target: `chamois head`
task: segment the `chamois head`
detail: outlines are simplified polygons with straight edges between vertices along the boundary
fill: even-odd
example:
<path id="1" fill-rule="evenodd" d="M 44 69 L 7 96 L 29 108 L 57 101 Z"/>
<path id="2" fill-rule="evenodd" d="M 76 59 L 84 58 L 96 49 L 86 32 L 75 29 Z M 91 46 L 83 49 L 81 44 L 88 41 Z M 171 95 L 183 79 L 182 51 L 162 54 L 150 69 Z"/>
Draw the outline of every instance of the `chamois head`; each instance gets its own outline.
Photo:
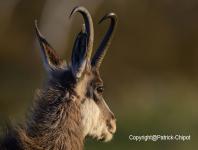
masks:
<path id="1" fill-rule="evenodd" d="M 106 20 L 110 20 L 110 24 L 109 28 L 104 37 L 99 47 L 92 58 L 92 54 L 94 37 L 94 29 L 92 19 L 90 14 L 86 8 L 82 7 L 75 7 L 72 11 L 70 17 L 72 17 L 75 13 L 79 13 L 83 16 L 84 22 L 81 32 L 77 36 L 74 45 L 71 58 L 71 62 L 69 65 L 59 57 L 55 51 L 41 34 L 37 26 L 37 24 L 35 21 L 35 27 L 36 31 L 41 47 L 41 51 L 44 64 L 46 70 L 49 76 L 49 81 L 58 83 L 68 91 L 74 93 L 75 93 L 73 99 L 75 103 L 79 105 L 81 116 L 81 125 L 84 138 L 85 136 L 90 136 L 99 140 L 108 141 L 112 139 L 112 137 L 116 130 L 116 122 L 115 117 L 107 105 L 103 97 L 104 86 L 102 80 L 100 76 L 99 69 L 106 52 L 110 44 L 114 30 L 116 26 L 117 18 L 114 13 L 110 13 L 104 16 L 100 21 L 100 23 Z"/>

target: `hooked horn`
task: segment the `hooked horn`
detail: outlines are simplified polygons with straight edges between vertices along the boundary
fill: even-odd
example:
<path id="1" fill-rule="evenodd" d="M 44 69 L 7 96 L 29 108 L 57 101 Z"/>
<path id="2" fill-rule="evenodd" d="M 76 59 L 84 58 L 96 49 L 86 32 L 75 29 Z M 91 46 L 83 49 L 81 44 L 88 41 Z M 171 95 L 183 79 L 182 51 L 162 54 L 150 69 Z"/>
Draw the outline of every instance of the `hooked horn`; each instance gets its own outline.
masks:
<path id="1" fill-rule="evenodd" d="M 73 17 L 71 16 L 77 12 L 81 13 L 83 17 L 85 22 L 85 26 L 88 37 L 87 47 L 87 51 L 86 58 L 89 59 L 91 58 L 91 55 L 93 47 L 94 35 L 94 31 L 93 22 L 90 14 L 88 10 L 85 8 L 81 6 L 76 6 L 78 7 L 75 7 L 72 11 L 70 15 L 70 18 Z"/>
<path id="2" fill-rule="evenodd" d="M 116 14 L 112 13 L 109 13 L 105 15 L 99 22 L 99 24 L 105 20 L 110 19 L 110 25 L 104 37 L 97 50 L 96 51 L 95 55 L 93 56 L 92 63 L 91 61 L 92 66 L 99 68 L 107 51 L 108 47 L 109 48 L 111 41 L 113 37 L 114 32 L 117 24 L 117 18 Z"/>

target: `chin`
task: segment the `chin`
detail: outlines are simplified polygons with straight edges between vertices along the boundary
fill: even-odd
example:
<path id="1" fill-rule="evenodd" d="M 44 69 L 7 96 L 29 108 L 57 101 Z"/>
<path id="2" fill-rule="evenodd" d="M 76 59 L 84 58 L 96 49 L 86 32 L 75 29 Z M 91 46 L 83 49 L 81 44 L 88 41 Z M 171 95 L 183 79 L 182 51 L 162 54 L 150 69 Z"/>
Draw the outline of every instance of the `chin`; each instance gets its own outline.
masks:
<path id="1" fill-rule="evenodd" d="M 104 142 L 108 142 L 112 140 L 113 136 L 114 135 L 110 133 L 107 133 L 103 134 L 97 138 L 98 140 Z"/>
<path id="2" fill-rule="evenodd" d="M 113 136 L 112 134 L 108 134 L 103 141 L 106 142 L 108 142 L 112 140 Z"/>

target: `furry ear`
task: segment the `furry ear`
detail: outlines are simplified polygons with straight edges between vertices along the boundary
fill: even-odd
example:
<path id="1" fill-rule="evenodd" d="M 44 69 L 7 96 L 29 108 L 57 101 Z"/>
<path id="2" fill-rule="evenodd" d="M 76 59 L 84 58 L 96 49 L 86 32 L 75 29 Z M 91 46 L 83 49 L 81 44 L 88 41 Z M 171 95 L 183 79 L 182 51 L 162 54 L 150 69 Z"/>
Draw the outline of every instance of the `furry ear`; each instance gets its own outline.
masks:
<path id="1" fill-rule="evenodd" d="M 50 45 L 44 37 L 40 32 L 37 25 L 37 21 L 35 21 L 35 28 L 37 37 L 41 47 L 42 58 L 44 63 L 44 66 L 47 71 L 52 71 L 58 69 L 60 69 L 66 67 L 66 63 L 59 57 L 55 51 Z"/>
<path id="2" fill-rule="evenodd" d="M 81 32 L 77 35 L 74 45 L 72 53 L 71 62 L 71 66 L 72 72 L 75 78 L 80 78 L 82 75 L 86 67 L 87 61 L 86 57 L 87 53 L 87 38 L 88 38 L 87 34 L 85 30 L 85 29 L 84 25 L 83 28 Z"/>

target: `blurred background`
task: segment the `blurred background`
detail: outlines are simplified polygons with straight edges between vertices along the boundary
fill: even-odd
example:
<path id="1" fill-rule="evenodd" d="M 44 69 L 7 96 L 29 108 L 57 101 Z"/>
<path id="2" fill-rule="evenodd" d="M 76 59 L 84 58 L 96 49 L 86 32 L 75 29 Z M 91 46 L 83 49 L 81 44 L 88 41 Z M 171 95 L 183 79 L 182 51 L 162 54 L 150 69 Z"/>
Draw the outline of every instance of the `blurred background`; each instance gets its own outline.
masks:
<path id="1" fill-rule="evenodd" d="M 89 9 L 92 15 L 95 25 L 95 40 L 94 47 L 97 48 L 101 39 L 106 31 L 109 23 L 96 24 L 105 13 L 113 11 L 118 15 L 119 21 L 116 33 L 111 46 L 105 58 L 101 68 L 101 74 L 104 80 L 105 86 L 105 94 L 106 100 L 112 110 L 116 115 L 118 127 L 117 132 L 114 138 L 111 142 L 106 144 L 92 140 L 88 140 L 85 146 L 85 150 L 97 150 L 101 149 L 126 150 L 138 149 L 155 150 L 176 150 L 197 149 L 198 129 L 198 18 L 198 0 L 137 0 L 99 0 L 95 1 L 89 0 L 41 0 L 9 0 L 11 1 L 0 0 L 0 66 L 1 70 L 0 75 L 0 126 L 3 126 L 6 120 L 10 119 L 19 122 L 23 121 L 26 112 L 29 107 L 34 96 L 35 90 L 41 86 L 46 75 L 42 65 L 39 53 L 39 46 L 37 42 L 33 26 L 36 18 L 38 21 L 39 27 L 43 34 L 61 56 L 69 61 L 72 47 L 76 33 L 80 31 L 82 20 L 79 14 L 70 21 L 68 17 L 71 10 L 77 5 L 82 5 Z M 191 141 L 136 142 L 128 140 L 129 134 L 138 135 L 156 134 L 165 135 L 172 134 L 191 135 Z"/>

